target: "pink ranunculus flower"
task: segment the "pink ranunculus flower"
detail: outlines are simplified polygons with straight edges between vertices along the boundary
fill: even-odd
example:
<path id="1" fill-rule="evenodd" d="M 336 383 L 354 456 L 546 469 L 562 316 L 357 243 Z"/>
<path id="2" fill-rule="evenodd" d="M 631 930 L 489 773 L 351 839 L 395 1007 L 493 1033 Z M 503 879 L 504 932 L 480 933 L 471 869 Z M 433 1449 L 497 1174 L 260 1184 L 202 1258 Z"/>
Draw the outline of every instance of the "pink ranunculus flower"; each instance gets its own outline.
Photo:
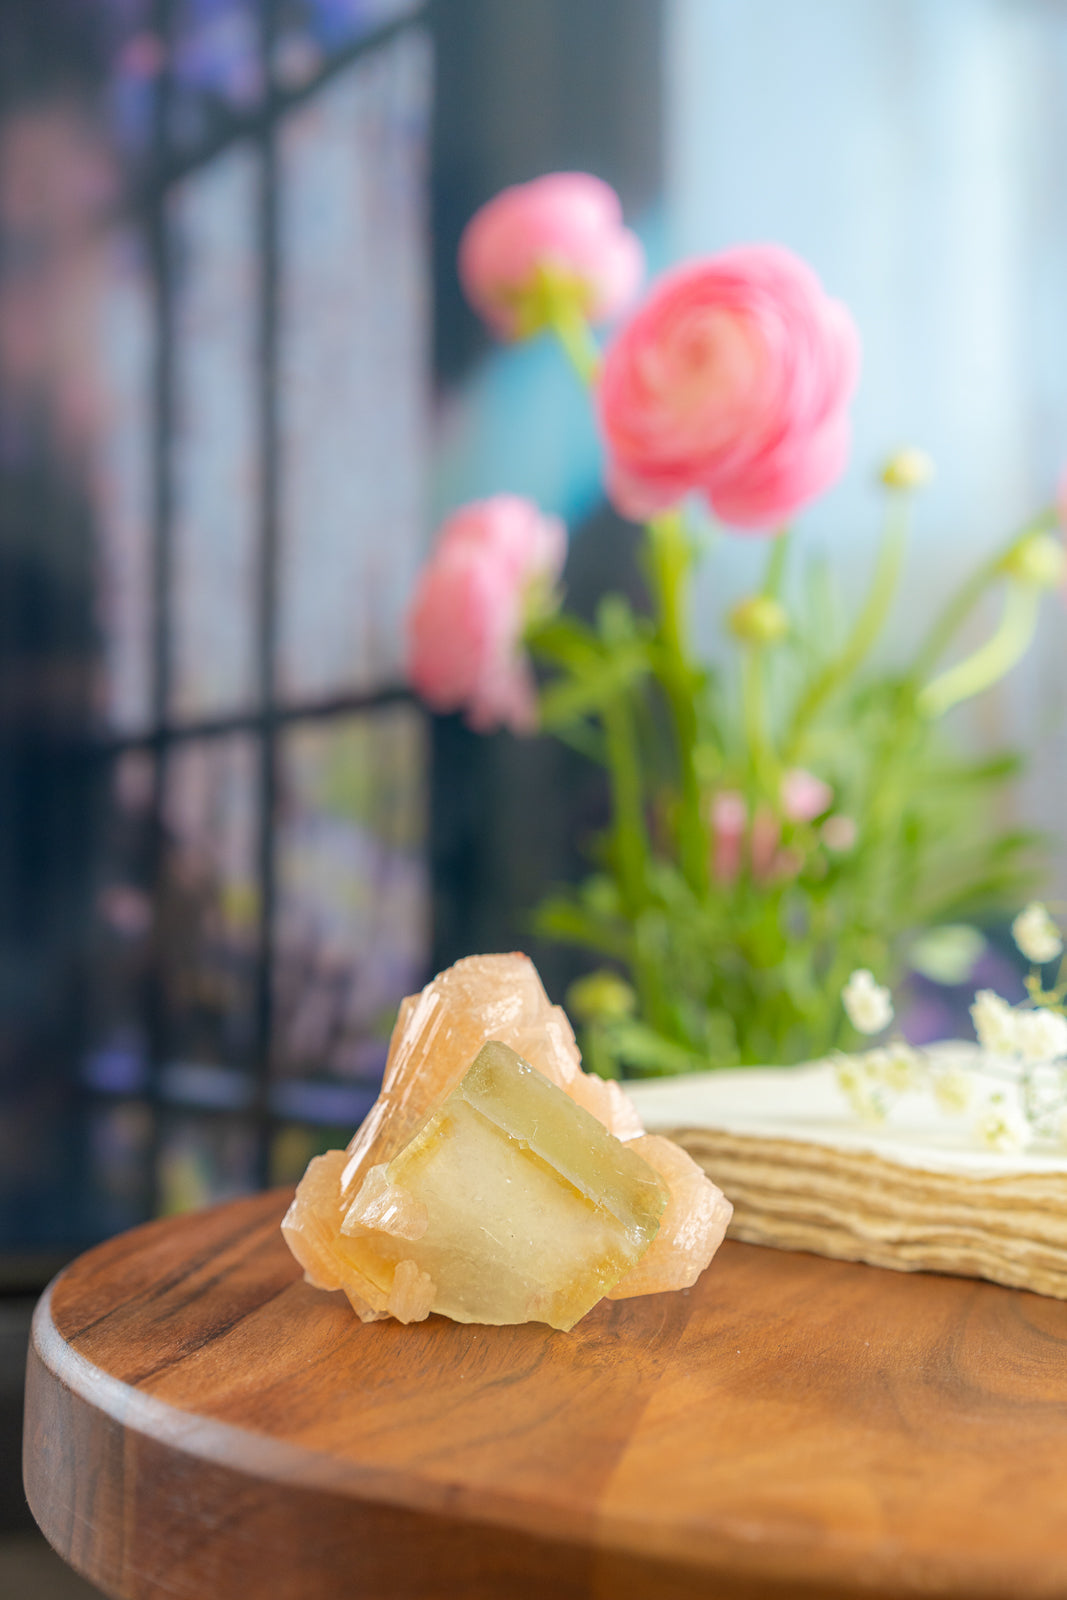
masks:
<path id="1" fill-rule="evenodd" d="M 452 556 L 464 551 L 473 551 L 499 562 L 516 584 L 524 590 L 540 583 L 553 584 L 562 570 L 566 558 L 567 542 L 564 523 L 557 517 L 542 514 L 537 506 L 520 496 L 502 494 L 485 501 L 471 503 L 449 517 L 439 530 L 434 559 Z"/>
<path id="2" fill-rule="evenodd" d="M 598 393 L 599 418 L 607 450 L 607 487 L 612 500 L 624 514 L 642 520 L 670 506 L 691 491 L 702 491 L 716 514 L 733 527 L 771 531 L 835 481 L 845 466 L 850 437 L 847 409 L 858 375 L 860 339 L 846 307 L 826 295 L 812 269 L 788 250 L 771 245 L 739 247 L 685 264 L 662 277 L 607 350 Z"/>
<path id="3" fill-rule="evenodd" d="M 481 732 L 505 725 L 518 733 L 531 732 L 537 723 L 536 692 L 522 637 L 528 612 L 546 607 L 566 554 L 566 532 L 558 518 L 543 515 L 534 504 L 514 496 L 500 496 L 465 506 L 442 525 L 435 548 L 419 578 L 407 619 L 409 681 L 426 702 L 438 711 L 465 711 L 469 725 Z"/>
<path id="4" fill-rule="evenodd" d="M 623 225 L 620 201 L 612 187 L 586 173 L 555 173 L 502 191 L 475 214 L 461 236 L 458 264 L 461 283 L 470 302 L 500 337 L 514 338 L 534 333 L 540 325 L 536 309 L 539 272 L 552 273 L 559 283 L 573 289 L 590 321 L 609 320 L 627 307 L 639 289 L 644 269 L 643 249 L 637 237 Z"/>

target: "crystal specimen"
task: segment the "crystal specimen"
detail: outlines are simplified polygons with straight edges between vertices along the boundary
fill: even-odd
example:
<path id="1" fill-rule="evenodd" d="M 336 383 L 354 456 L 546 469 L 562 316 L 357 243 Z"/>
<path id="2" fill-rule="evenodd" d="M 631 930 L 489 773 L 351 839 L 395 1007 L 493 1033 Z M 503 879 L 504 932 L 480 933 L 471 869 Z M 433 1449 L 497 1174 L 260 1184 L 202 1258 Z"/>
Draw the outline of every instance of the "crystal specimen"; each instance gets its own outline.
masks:
<path id="1" fill-rule="evenodd" d="M 343 1291 L 364 1321 L 391 1315 L 403 1321 L 421 1320 L 433 1309 L 458 1319 L 498 1323 L 536 1319 L 567 1328 L 606 1292 L 614 1298 L 690 1285 L 708 1263 L 725 1230 L 731 1208 L 694 1162 L 667 1140 L 645 1135 L 633 1105 L 617 1085 L 585 1074 L 567 1017 L 549 1002 L 532 963 L 522 955 L 468 957 L 401 1004 L 379 1099 L 345 1152 L 331 1151 L 311 1163 L 282 1225 L 285 1236 L 311 1284 Z"/>
<path id="2" fill-rule="evenodd" d="M 408 1144 L 385 1166 L 372 1166 L 341 1226 L 350 1260 L 365 1278 L 387 1293 L 402 1265 L 420 1272 L 432 1309 L 460 1321 L 508 1323 L 534 1319 L 567 1329 L 638 1263 L 657 1231 L 668 1193 L 652 1167 L 510 1048 L 496 1041 L 485 1044 L 463 1079 Z"/>

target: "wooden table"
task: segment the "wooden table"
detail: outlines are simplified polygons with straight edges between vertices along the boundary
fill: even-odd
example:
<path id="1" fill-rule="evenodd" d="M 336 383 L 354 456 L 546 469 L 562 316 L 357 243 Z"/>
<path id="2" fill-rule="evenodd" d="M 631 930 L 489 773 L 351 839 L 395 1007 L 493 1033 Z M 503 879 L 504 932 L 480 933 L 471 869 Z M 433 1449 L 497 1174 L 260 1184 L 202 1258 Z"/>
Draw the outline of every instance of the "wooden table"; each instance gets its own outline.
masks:
<path id="1" fill-rule="evenodd" d="M 55 1549 L 111 1596 L 221 1600 L 587 1600 L 942 1595 L 980 1597 L 1067 1597 L 1067 1304 L 968 1280 L 915 1276 L 728 1243 L 695 1290 L 600 1306 L 568 1336 L 534 1324 L 503 1329 L 447 1323 L 360 1325 L 341 1298 L 306 1287 L 277 1230 L 288 1195 L 271 1193 L 139 1229 L 90 1251 L 58 1278 L 39 1306 L 28 1372 L 25 1473 L 30 1505 Z"/>

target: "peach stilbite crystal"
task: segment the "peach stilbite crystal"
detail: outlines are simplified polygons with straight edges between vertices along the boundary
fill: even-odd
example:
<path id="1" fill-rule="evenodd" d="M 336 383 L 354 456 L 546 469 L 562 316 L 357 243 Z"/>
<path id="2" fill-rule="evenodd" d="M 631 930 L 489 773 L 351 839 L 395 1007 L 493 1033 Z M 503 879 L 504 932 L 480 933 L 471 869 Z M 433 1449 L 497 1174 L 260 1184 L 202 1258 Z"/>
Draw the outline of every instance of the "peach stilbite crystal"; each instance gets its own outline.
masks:
<path id="1" fill-rule="evenodd" d="M 430 1308 L 461 1322 L 508 1323 L 537 1319 L 566 1330 L 639 1262 L 657 1233 L 668 1192 L 652 1166 L 505 1044 L 490 1040 L 477 1055 L 466 1075 L 388 1166 L 372 1166 L 340 1229 L 351 1261 L 368 1280 L 390 1295 L 389 1309 L 406 1302 L 406 1284 L 417 1271 Z M 403 1272 L 405 1293 L 396 1288 Z"/>
<path id="2" fill-rule="evenodd" d="M 633 1140 L 630 1146 L 660 1177 L 668 1191 L 668 1203 L 661 1217 L 658 1234 L 636 1266 L 608 1291 L 608 1298 L 617 1299 L 692 1286 L 708 1265 L 722 1241 L 734 1208 L 684 1149 L 665 1137 L 647 1134 Z"/>
<path id="3" fill-rule="evenodd" d="M 721 1242 L 731 1207 L 693 1161 L 668 1140 L 645 1135 L 635 1108 L 617 1084 L 584 1074 L 568 1018 L 547 997 L 529 958 L 515 954 L 472 957 L 458 963 L 400 1006 L 379 1098 L 345 1152 L 331 1151 L 311 1163 L 283 1223 L 283 1233 L 310 1283 L 325 1289 L 342 1289 L 362 1319 L 422 1320 L 432 1309 L 464 1321 L 504 1322 L 541 1319 L 566 1329 L 606 1293 L 618 1298 L 692 1284 Z"/>

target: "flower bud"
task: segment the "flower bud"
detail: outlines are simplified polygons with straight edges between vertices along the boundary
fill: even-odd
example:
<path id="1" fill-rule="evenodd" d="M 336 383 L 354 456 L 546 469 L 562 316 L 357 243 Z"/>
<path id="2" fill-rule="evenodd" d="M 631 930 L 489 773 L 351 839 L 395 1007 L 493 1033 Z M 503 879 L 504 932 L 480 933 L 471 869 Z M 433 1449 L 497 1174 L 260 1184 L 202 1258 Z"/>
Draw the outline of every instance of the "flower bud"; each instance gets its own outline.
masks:
<path id="1" fill-rule="evenodd" d="M 567 1004 L 572 1013 L 585 1023 L 618 1020 L 630 1016 L 636 1008 L 637 1000 L 635 992 L 626 981 L 609 969 L 602 969 L 572 982 L 567 994 Z"/>
<path id="2" fill-rule="evenodd" d="M 620 199 L 608 185 L 587 173 L 553 173 L 504 190 L 478 211 L 464 230 L 459 249 L 459 275 L 468 299 L 497 335 L 510 339 L 529 337 L 551 322 L 554 306 L 567 302 L 596 322 L 611 319 L 626 307 L 637 293 L 643 272 L 644 254 L 637 237 L 623 225 Z"/>
<path id="3" fill-rule="evenodd" d="M 777 643 L 789 633 L 789 619 L 784 607 L 776 600 L 769 596 L 760 594 L 745 598 L 732 608 L 728 616 L 728 626 L 735 637 L 745 643 L 759 645 Z"/>
<path id="4" fill-rule="evenodd" d="M 882 484 L 891 490 L 912 491 L 923 487 L 932 479 L 935 470 L 932 458 L 924 451 L 916 447 L 905 447 L 894 454 L 885 462 L 880 475 Z"/>
<path id="5" fill-rule="evenodd" d="M 1004 562 L 1004 573 L 1022 582 L 1044 589 L 1054 589 L 1059 587 L 1067 573 L 1067 552 L 1060 540 L 1048 533 L 1033 533 L 1020 540 L 1009 553 Z"/>

